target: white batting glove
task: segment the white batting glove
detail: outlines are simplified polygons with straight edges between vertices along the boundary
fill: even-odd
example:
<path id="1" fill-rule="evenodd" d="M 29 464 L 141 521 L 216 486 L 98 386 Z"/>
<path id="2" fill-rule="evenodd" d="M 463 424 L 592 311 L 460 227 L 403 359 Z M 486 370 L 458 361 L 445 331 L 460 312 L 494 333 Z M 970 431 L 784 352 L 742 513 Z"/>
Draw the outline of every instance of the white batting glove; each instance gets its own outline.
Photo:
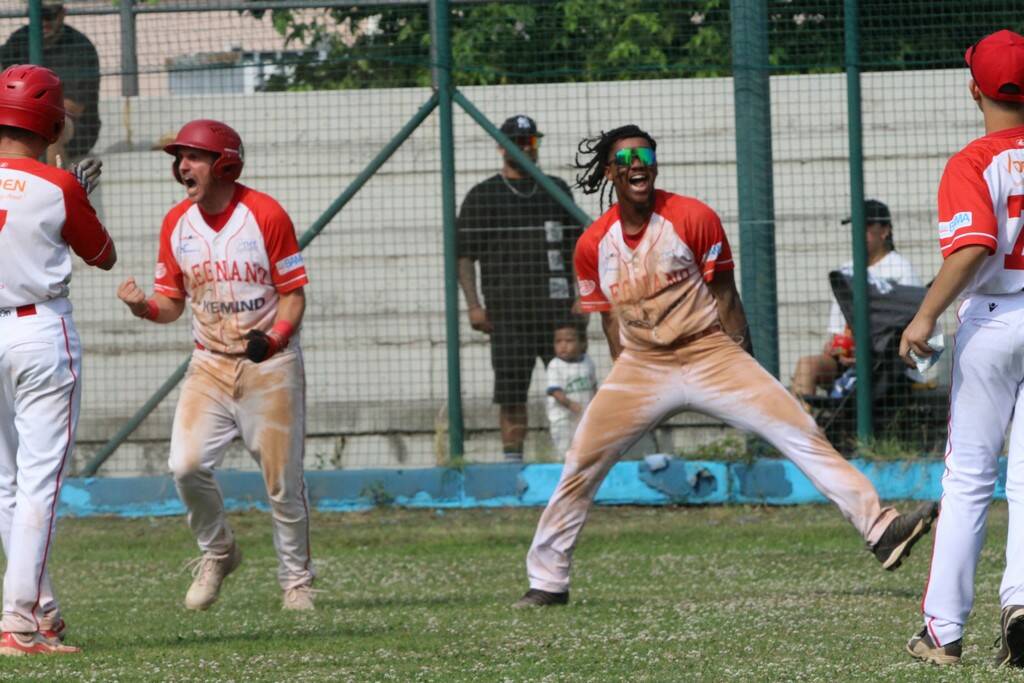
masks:
<path id="1" fill-rule="evenodd" d="M 102 171 L 102 160 L 92 157 L 88 157 L 72 165 L 69 170 L 76 178 L 87 194 L 91 194 L 98 184 Z"/>

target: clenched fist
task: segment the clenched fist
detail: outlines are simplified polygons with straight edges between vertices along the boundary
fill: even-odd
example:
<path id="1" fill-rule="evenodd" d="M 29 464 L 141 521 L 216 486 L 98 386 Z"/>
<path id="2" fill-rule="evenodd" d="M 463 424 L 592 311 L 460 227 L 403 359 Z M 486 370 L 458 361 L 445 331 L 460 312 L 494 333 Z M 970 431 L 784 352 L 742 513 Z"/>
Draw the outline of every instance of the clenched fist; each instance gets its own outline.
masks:
<path id="1" fill-rule="evenodd" d="M 135 316 L 142 318 L 147 316 L 149 312 L 149 308 L 146 295 L 142 289 L 138 287 L 134 278 L 129 277 L 120 284 L 117 290 L 117 295 L 128 307 Z"/>

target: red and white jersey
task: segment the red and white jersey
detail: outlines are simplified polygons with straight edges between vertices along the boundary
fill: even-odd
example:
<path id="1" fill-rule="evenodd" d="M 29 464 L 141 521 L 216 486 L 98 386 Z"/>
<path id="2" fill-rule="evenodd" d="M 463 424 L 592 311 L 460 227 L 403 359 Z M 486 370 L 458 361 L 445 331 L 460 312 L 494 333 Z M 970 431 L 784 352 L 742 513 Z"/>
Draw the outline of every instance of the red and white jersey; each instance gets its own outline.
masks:
<path id="1" fill-rule="evenodd" d="M 244 352 L 246 343 L 243 337 L 250 329 L 269 331 L 275 321 L 280 294 L 292 291 L 307 284 L 308 280 L 291 219 L 282 207 L 270 196 L 238 184 L 234 197 L 224 212 L 211 217 L 189 200 L 182 201 L 166 215 L 162 225 L 154 290 L 175 300 L 189 297 L 193 315 L 193 332 L 195 340 L 204 347 L 215 352 L 237 354 Z"/>
<path id="2" fill-rule="evenodd" d="M 91 266 L 103 262 L 113 248 L 113 242 L 100 222 L 83 189 L 70 173 L 27 158 L 0 158 L 0 309 L 38 303 L 67 296 L 72 273 L 71 250 Z"/>
<path id="3" fill-rule="evenodd" d="M 718 320 L 717 305 L 707 285 L 716 272 L 732 270 L 734 266 L 730 248 L 719 218 L 711 208 L 698 200 L 659 190 L 656 194 L 654 211 L 645 229 L 633 238 L 624 234 L 620 221 L 618 204 L 614 205 L 589 227 L 576 244 L 575 265 L 583 310 L 589 312 L 614 310 L 618 318 L 622 343 L 626 348 L 647 349 L 671 345 L 681 338 L 703 331 Z"/>
<path id="4" fill-rule="evenodd" d="M 941 252 L 944 258 L 967 245 L 982 245 L 991 253 L 964 291 L 965 296 L 973 294 L 1005 294 L 1024 291 L 1024 147 L 1024 127 L 1017 127 L 984 136 L 970 143 L 948 161 L 941 180 L 938 193 L 939 235 Z"/>

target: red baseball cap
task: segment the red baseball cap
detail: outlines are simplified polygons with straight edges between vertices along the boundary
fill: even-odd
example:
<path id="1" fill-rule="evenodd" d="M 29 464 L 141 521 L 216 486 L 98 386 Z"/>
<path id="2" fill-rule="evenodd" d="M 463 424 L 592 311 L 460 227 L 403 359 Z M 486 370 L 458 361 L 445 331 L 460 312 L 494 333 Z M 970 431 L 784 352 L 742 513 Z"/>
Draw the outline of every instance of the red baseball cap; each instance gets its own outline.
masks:
<path id="1" fill-rule="evenodd" d="M 1012 31 L 1004 29 L 984 37 L 968 49 L 965 54 L 965 60 L 970 69 L 972 77 L 983 94 L 991 99 L 1015 102 L 1024 102 L 1024 37 Z"/>

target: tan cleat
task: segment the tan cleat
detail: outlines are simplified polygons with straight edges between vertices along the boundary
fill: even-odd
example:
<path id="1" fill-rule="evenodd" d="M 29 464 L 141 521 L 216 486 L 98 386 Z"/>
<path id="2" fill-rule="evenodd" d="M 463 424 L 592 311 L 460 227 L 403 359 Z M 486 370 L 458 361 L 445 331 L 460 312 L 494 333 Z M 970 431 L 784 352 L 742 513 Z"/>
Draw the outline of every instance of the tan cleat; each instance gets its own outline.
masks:
<path id="1" fill-rule="evenodd" d="M 914 544 L 930 531 L 932 524 L 939 514 L 939 504 L 932 502 L 926 502 L 917 507 L 913 512 L 897 516 L 885 530 L 877 543 L 870 549 L 885 570 L 890 571 L 897 569 L 909 554 Z"/>
<path id="2" fill-rule="evenodd" d="M 30 633 L 4 632 L 0 635 L 0 656 L 21 656 L 67 654 L 75 654 L 80 652 L 79 648 L 64 645 L 59 642 L 50 642 L 38 632 Z"/>
<path id="3" fill-rule="evenodd" d="M 311 611 L 315 609 L 314 598 L 314 590 L 309 584 L 288 589 L 284 591 L 282 609 L 293 611 Z"/>
<path id="4" fill-rule="evenodd" d="M 907 644 L 906 649 L 909 654 L 916 659 L 943 666 L 956 664 L 960 662 L 962 651 L 962 638 L 945 645 L 936 645 L 928 632 L 924 627 L 920 632 L 911 638 Z"/>
<path id="5" fill-rule="evenodd" d="M 1000 667 L 1024 668 L 1024 605 L 1008 605 L 1001 610 L 1001 633 L 998 640 L 999 650 L 995 659 L 995 666 Z"/>
<path id="6" fill-rule="evenodd" d="M 206 553 L 190 563 L 194 578 L 185 598 L 185 608 L 193 610 L 204 610 L 209 608 L 218 598 L 223 580 L 241 564 L 242 554 L 237 544 L 233 544 L 228 553 L 221 555 Z"/>

